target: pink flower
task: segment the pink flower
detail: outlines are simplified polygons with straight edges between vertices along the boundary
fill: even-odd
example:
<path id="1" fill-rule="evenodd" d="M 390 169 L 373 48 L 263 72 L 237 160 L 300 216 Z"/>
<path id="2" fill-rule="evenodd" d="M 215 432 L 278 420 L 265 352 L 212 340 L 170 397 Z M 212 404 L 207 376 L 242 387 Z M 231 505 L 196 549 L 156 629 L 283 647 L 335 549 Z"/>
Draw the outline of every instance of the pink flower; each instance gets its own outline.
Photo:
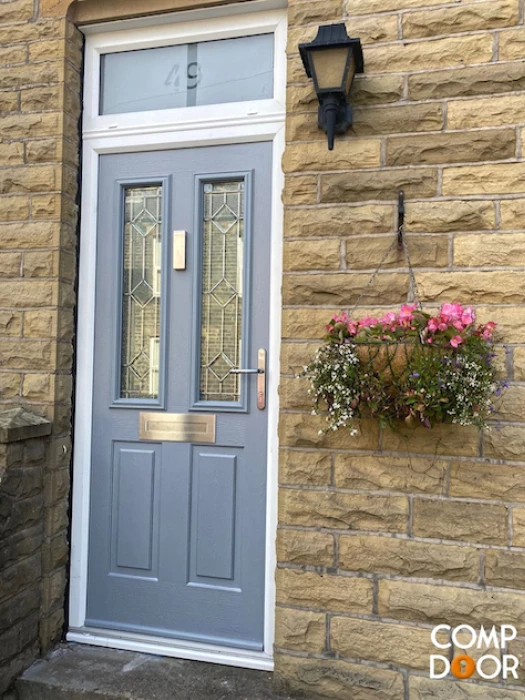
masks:
<path id="1" fill-rule="evenodd" d="M 335 316 L 334 314 L 333 321 L 336 323 L 347 323 L 349 319 L 348 320 L 348 316 L 346 313 L 342 313 L 340 316 L 336 314 Z"/>
<path id="2" fill-rule="evenodd" d="M 456 348 L 461 344 L 463 343 L 463 339 L 459 335 L 455 335 L 450 341 L 450 345 L 455 348 Z"/>
<path id="3" fill-rule="evenodd" d="M 461 322 L 466 326 L 473 324 L 475 320 L 475 314 L 472 308 L 472 306 L 467 306 L 464 310 L 461 316 Z"/>
<path id="4" fill-rule="evenodd" d="M 435 318 L 431 318 L 428 322 L 427 326 L 428 330 L 432 333 L 434 333 L 439 329 L 439 325 L 437 320 Z"/>
<path id="5" fill-rule="evenodd" d="M 404 304 L 406 305 L 402 305 L 400 311 L 400 315 L 399 313 L 400 318 L 408 318 L 413 316 L 413 311 L 417 308 L 417 304 Z"/>
<path id="6" fill-rule="evenodd" d="M 484 339 L 488 339 L 492 338 L 492 336 L 497 325 L 495 322 L 490 321 L 482 327 L 482 336 Z"/>
<path id="7" fill-rule="evenodd" d="M 393 312 L 388 312 L 390 313 L 386 313 L 380 320 L 380 324 L 381 323 L 384 325 L 390 325 L 395 324 L 397 320 L 397 315 Z"/>
<path id="8" fill-rule="evenodd" d="M 365 318 L 361 320 L 360 325 L 363 327 L 370 327 L 378 325 L 379 321 L 377 318 L 373 317 L 365 317 Z"/>
<path id="9" fill-rule="evenodd" d="M 352 321 L 348 321 L 347 327 L 350 334 L 352 335 L 356 335 L 358 331 L 358 325 L 356 322 Z"/>

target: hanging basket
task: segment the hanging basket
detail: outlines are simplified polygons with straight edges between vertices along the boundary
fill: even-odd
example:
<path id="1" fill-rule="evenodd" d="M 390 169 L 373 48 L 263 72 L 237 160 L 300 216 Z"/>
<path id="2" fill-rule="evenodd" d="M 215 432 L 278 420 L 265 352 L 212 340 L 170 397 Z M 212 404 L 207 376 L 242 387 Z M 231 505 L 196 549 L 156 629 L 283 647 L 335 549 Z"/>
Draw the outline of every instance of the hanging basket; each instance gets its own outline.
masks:
<path id="1" fill-rule="evenodd" d="M 356 343 L 356 351 L 364 372 L 368 369 L 374 373 L 381 376 L 385 382 L 391 381 L 395 382 L 403 380 L 409 371 L 411 362 L 416 353 L 433 351 L 429 346 L 425 346 L 417 339 L 395 342 L 383 341 L 360 343 Z"/>

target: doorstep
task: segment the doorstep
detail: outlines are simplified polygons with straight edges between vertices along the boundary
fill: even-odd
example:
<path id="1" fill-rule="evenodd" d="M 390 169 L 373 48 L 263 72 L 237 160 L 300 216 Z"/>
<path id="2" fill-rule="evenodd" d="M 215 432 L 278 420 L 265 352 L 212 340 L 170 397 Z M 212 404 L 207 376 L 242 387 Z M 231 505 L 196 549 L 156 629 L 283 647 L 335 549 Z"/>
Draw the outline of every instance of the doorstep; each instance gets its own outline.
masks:
<path id="1" fill-rule="evenodd" d="M 74 644 L 63 644 L 25 672 L 16 685 L 19 700 L 277 700 L 287 700 L 288 696 L 281 695 L 273 688 L 272 673 L 227 666 L 148 655 L 140 653 Z"/>

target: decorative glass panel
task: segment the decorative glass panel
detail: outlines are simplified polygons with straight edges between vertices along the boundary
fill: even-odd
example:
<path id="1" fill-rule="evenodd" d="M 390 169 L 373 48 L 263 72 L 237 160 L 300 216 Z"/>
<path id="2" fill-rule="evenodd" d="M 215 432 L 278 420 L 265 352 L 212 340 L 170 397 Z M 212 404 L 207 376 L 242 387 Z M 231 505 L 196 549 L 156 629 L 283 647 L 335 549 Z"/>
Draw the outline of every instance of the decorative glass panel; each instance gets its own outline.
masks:
<path id="1" fill-rule="evenodd" d="M 240 376 L 229 373 L 232 369 L 240 367 L 242 343 L 242 326 L 244 247 L 244 181 L 239 181 L 205 183 L 203 195 L 204 199 L 203 271 L 200 386 L 200 399 L 204 401 L 238 402 L 240 398 Z"/>
<path id="2" fill-rule="evenodd" d="M 254 36 L 107 54 L 102 56 L 101 73 L 101 114 L 110 114 L 179 108 L 190 106 L 268 99 L 273 97 L 274 70 L 273 49 L 274 44 L 273 33 Z"/>
<path id="3" fill-rule="evenodd" d="M 154 399 L 159 397 L 159 364 L 162 225 L 162 186 L 152 186 L 125 188 L 122 320 L 121 399 Z"/>

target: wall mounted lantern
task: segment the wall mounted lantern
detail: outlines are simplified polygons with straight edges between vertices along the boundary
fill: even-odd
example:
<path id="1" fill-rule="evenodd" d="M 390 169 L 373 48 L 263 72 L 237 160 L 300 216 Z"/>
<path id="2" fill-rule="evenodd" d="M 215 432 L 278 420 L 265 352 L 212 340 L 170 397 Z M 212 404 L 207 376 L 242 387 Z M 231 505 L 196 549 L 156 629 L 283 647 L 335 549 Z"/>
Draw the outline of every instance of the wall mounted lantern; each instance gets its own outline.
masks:
<path id="1" fill-rule="evenodd" d="M 319 27 L 318 34 L 312 42 L 299 44 L 299 50 L 307 75 L 313 79 L 316 92 L 319 100 L 318 126 L 327 133 L 329 150 L 333 150 L 335 134 L 345 132 L 352 123 L 352 107 L 347 103 L 355 74 L 364 72 L 363 56 L 360 38 L 349 38 L 344 22 Z"/>

